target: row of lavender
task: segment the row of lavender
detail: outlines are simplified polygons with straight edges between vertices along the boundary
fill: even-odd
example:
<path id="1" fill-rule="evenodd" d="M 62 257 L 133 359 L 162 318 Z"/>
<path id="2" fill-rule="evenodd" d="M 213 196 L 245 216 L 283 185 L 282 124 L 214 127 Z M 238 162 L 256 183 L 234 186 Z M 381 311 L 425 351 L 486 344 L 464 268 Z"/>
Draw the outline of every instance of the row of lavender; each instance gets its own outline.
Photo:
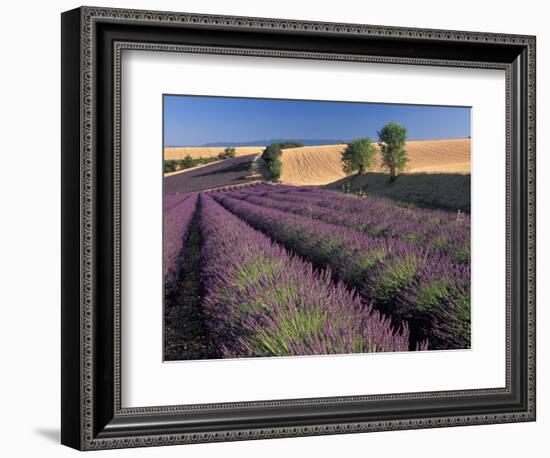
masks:
<path id="1" fill-rule="evenodd" d="M 268 185 L 214 193 L 214 198 L 227 209 L 319 269 L 329 269 L 333 278 L 346 284 L 348 288 L 357 290 L 365 303 L 373 304 L 376 309 L 391 317 L 394 326 L 398 326 L 404 321 L 408 321 L 411 331 L 411 348 L 417 342 L 428 338 L 431 349 L 467 348 L 470 344 L 470 278 L 469 255 L 469 217 L 457 219 L 455 215 L 436 211 L 403 209 L 381 199 L 358 200 L 329 191 L 307 189 L 302 192 L 290 187 Z M 361 224 L 368 227 L 373 220 L 387 228 L 383 235 L 373 236 L 356 225 Z M 422 243 L 409 239 L 407 230 L 422 237 Z M 445 236 L 449 242 L 444 244 L 439 242 Z"/>
<path id="2" fill-rule="evenodd" d="M 329 223 L 349 227 L 374 237 L 397 238 L 412 244 L 425 246 L 442 252 L 450 257 L 453 262 L 470 263 L 470 216 L 459 213 L 455 214 L 437 210 L 411 209 L 399 207 L 388 200 L 372 197 L 360 199 L 325 190 L 287 186 L 276 186 L 264 185 L 254 187 L 244 188 L 237 193 L 232 193 L 233 197 L 246 200 L 252 203 L 302 215 Z"/>
<path id="3" fill-rule="evenodd" d="M 169 295 L 175 284 L 182 260 L 183 252 L 183 246 L 189 230 L 190 225 L 196 209 L 198 198 L 198 194 L 187 194 L 183 195 L 166 195 L 164 199 L 163 256 L 164 260 L 163 265 L 165 295 Z"/>
<path id="4" fill-rule="evenodd" d="M 222 186 L 233 185 L 250 181 L 251 167 L 257 155 L 252 154 L 228 159 L 170 175 L 164 178 L 164 190 L 167 195 L 175 195 L 185 193 L 190 193 Z"/>
<path id="5" fill-rule="evenodd" d="M 333 281 L 328 270 L 316 271 L 311 264 L 287 252 L 284 248 L 225 209 L 207 194 L 201 194 L 199 206 L 202 253 L 201 273 L 205 290 L 202 304 L 208 336 L 209 357 L 287 356 L 292 355 L 333 354 L 385 351 L 406 351 L 409 347 L 409 333 L 406 325 L 396 332 L 388 319 L 368 305 L 340 282 Z"/>

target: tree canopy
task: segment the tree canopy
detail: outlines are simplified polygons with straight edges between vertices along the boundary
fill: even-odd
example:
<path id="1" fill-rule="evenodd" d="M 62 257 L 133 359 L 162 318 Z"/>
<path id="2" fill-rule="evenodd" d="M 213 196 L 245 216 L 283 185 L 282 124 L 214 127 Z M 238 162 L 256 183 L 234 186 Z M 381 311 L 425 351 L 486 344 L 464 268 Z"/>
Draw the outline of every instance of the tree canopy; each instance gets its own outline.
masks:
<path id="1" fill-rule="evenodd" d="M 301 143 L 296 141 L 289 140 L 285 141 L 271 144 L 266 147 L 261 156 L 264 161 L 271 172 L 274 178 L 279 178 L 281 173 L 282 168 L 282 164 L 280 158 L 282 154 L 282 149 L 295 148 L 305 146 Z"/>
<path id="2" fill-rule="evenodd" d="M 409 160 L 405 145 L 407 134 L 406 128 L 395 122 L 389 122 L 378 132 L 380 149 L 382 158 L 382 166 L 388 168 L 390 175 L 390 181 L 394 182 L 396 178 L 404 169 Z"/>
<path id="3" fill-rule="evenodd" d="M 356 172 L 359 174 L 365 173 L 366 170 L 372 166 L 376 152 L 376 148 L 370 138 L 358 138 L 350 142 L 342 153 L 341 160 L 343 164 L 343 169 L 346 174 L 350 174 Z"/>

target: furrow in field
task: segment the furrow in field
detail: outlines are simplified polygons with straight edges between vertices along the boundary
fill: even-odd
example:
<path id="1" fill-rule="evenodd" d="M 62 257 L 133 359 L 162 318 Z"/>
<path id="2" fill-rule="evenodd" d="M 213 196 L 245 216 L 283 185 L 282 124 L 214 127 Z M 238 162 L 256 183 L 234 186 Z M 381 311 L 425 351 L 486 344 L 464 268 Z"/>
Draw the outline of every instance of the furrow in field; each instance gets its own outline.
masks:
<path id="1" fill-rule="evenodd" d="M 167 289 L 165 297 L 164 318 L 164 360 L 168 361 L 181 360 L 192 360 L 203 359 L 207 357 L 206 338 L 201 304 L 202 290 L 200 260 L 201 235 L 199 225 L 199 217 L 200 209 L 197 202 L 197 209 L 190 209 L 189 213 L 180 214 L 180 218 L 187 220 L 191 216 L 185 235 L 181 237 L 182 243 L 181 254 L 177 260 L 177 271 L 171 288 Z M 193 199 L 197 200 L 196 194 Z"/>
<path id="2" fill-rule="evenodd" d="M 198 198 L 198 194 L 191 194 L 178 204 L 174 205 L 171 209 L 165 212 L 164 221 L 163 236 L 164 240 L 163 245 L 163 259 L 164 281 L 165 294 L 169 294 L 174 285 L 182 259 L 184 242 L 188 234 L 189 227 L 196 209 Z"/>
<path id="3" fill-rule="evenodd" d="M 182 203 L 187 199 L 189 198 L 190 194 L 182 194 L 178 195 L 166 194 L 164 198 L 164 206 L 163 211 L 165 212 L 169 211 L 173 208 Z"/>

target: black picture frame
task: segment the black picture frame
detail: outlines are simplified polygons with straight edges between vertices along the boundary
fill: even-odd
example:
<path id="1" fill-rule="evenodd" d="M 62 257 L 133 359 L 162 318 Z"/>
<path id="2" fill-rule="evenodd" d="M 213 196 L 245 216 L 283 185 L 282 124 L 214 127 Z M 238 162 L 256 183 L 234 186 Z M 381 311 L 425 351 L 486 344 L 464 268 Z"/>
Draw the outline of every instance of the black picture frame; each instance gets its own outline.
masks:
<path id="1" fill-rule="evenodd" d="M 535 420 L 535 36 L 531 36 L 238 17 L 83 7 L 62 13 L 62 444 L 83 450 L 420 428 L 514 422 Z M 330 60 L 343 60 L 502 69 L 506 71 L 506 111 L 507 198 L 506 235 L 507 384 L 505 388 L 347 397 L 134 408 L 120 407 L 120 169 L 120 52 L 125 49 L 132 49 Z"/>

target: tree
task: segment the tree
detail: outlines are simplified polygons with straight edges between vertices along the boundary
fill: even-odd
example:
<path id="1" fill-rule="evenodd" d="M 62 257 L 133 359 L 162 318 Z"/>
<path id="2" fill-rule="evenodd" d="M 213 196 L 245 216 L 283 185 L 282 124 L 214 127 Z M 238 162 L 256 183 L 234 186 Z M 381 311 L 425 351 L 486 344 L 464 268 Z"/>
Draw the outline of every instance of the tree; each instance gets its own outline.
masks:
<path id="1" fill-rule="evenodd" d="M 301 143 L 296 141 L 287 140 L 282 142 L 277 143 L 273 143 L 267 146 L 264 150 L 262 154 L 262 158 L 268 165 L 278 159 L 279 159 L 282 154 L 282 150 L 285 149 L 302 147 L 305 146 Z"/>
<path id="2" fill-rule="evenodd" d="M 369 138 L 358 138 L 348 143 L 346 149 L 342 152 L 341 159 L 343 165 L 343 169 L 346 174 L 349 174 L 356 171 L 359 176 L 372 166 L 376 152 L 375 146 Z"/>
<path id="3" fill-rule="evenodd" d="M 279 144 L 275 143 L 267 146 L 263 152 L 261 156 L 272 175 L 273 179 L 278 179 L 280 176 L 282 165 L 280 158 L 282 154 L 282 151 Z"/>
<path id="4" fill-rule="evenodd" d="M 282 168 L 282 163 L 280 159 L 277 159 L 271 163 L 270 166 L 270 170 L 273 175 L 274 179 L 279 179 L 281 174 Z"/>
<path id="5" fill-rule="evenodd" d="M 281 142 L 277 143 L 273 143 L 267 146 L 264 150 L 261 157 L 265 162 L 267 166 L 274 178 L 279 178 L 281 173 L 282 167 L 282 163 L 280 159 L 283 149 L 303 147 L 304 146 L 302 143 L 295 141 L 288 140 Z"/>
<path id="6" fill-rule="evenodd" d="M 407 134 L 406 128 L 395 122 L 389 122 L 378 132 L 380 149 L 382 158 L 382 166 L 388 168 L 390 175 L 390 182 L 394 182 L 398 174 L 402 172 L 409 160 L 405 145 Z"/>

